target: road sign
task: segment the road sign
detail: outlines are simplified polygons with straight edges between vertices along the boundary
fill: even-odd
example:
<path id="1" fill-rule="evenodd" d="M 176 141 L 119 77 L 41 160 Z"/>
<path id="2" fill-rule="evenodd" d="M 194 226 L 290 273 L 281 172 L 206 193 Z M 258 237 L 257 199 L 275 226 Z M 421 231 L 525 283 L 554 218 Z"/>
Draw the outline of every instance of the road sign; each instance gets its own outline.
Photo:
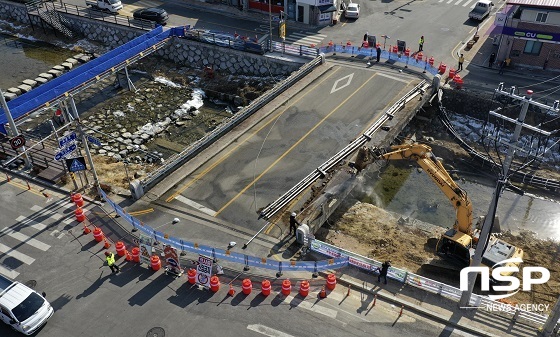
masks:
<path id="1" fill-rule="evenodd" d="M 148 265 L 150 265 L 151 260 L 150 262 L 152 251 L 152 238 L 144 235 L 140 235 L 139 237 L 140 245 L 140 263 L 144 263 Z"/>
<path id="2" fill-rule="evenodd" d="M 197 283 L 205 287 L 209 287 L 211 274 L 212 272 L 212 266 L 213 262 L 212 258 L 201 255 L 199 255 L 198 263 L 197 268 Z"/>
<path id="3" fill-rule="evenodd" d="M 98 139 L 92 136 L 88 135 L 87 138 L 88 141 L 93 144 L 97 146 L 101 146 L 101 141 Z"/>
<path id="4" fill-rule="evenodd" d="M 24 136 L 20 135 L 17 136 L 10 139 L 10 144 L 12 148 L 13 149 L 15 150 L 25 145 L 25 140 Z"/>
<path id="5" fill-rule="evenodd" d="M 84 157 L 78 157 L 70 159 L 66 159 L 66 165 L 69 171 L 72 172 L 82 171 L 87 169 Z"/>
<path id="6" fill-rule="evenodd" d="M 76 140 L 76 136 L 75 132 L 71 132 L 71 133 L 59 139 L 59 147 L 62 148 L 67 144 L 75 140 Z"/>
<path id="7" fill-rule="evenodd" d="M 63 148 L 58 152 L 56 154 L 54 158 L 54 159 L 58 161 L 66 157 L 67 155 L 76 150 L 76 144 L 72 144 L 67 147 Z"/>
<path id="8" fill-rule="evenodd" d="M 168 270 L 176 274 L 181 274 L 182 272 L 180 266 L 179 258 L 178 257 L 177 252 L 175 249 L 168 245 L 166 245 L 164 249 L 164 253 L 167 265 Z"/>

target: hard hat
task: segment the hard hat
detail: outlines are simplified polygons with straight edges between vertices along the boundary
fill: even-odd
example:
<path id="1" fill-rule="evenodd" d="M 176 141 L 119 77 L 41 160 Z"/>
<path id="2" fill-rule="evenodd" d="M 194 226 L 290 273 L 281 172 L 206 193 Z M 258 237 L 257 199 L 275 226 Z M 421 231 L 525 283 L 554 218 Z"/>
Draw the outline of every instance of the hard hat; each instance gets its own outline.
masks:
<path id="1" fill-rule="evenodd" d="M 292 211 L 291 216 L 295 216 L 294 217 L 297 215 L 295 214 L 297 213 L 293 212 Z"/>
<path id="2" fill-rule="evenodd" d="M 109 251 L 105 251 L 105 255 L 108 256 L 110 255 L 110 252 Z"/>

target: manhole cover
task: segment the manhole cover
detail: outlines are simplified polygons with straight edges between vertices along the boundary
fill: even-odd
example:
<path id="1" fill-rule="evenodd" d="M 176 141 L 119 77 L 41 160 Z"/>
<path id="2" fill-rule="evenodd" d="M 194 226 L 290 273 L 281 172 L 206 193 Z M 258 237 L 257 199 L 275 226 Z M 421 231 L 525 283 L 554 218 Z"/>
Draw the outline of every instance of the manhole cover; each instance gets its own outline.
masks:
<path id="1" fill-rule="evenodd" d="M 151 329 L 150 329 L 147 334 L 146 337 L 163 337 L 165 336 L 165 332 L 163 328 L 159 327 L 155 327 Z"/>
<path id="2" fill-rule="evenodd" d="M 36 287 L 37 283 L 37 281 L 35 280 L 30 280 L 26 282 L 25 285 L 30 288 L 33 289 Z"/>

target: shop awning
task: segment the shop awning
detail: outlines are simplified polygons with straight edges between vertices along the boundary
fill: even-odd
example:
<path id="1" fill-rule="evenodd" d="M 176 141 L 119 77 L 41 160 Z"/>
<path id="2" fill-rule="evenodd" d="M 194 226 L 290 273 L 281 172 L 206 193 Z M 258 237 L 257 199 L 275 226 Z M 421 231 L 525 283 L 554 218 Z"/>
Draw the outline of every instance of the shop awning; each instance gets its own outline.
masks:
<path id="1" fill-rule="evenodd" d="M 332 5 L 328 5 L 318 6 L 318 7 L 321 13 L 328 13 L 337 11 L 337 9 L 334 5 L 330 4 Z"/>

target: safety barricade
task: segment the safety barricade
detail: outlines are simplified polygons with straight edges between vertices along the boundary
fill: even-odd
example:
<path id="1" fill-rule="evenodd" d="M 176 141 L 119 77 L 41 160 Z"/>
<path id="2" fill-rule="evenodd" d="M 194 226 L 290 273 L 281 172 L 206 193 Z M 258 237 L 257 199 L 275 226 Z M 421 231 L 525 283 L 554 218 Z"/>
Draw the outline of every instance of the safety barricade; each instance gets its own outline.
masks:
<path id="1" fill-rule="evenodd" d="M 115 244 L 115 248 L 118 256 L 125 256 L 126 254 L 126 248 L 123 242 L 122 241 L 119 241 Z"/>
<path id="2" fill-rule="evenodd" d="M 74 193 L 76 194 L 72 194 L 71 197 L 72 201 L 77 205 L 75 206 L 82 207 L 84 205 L 84 201 L 82 195 L 79 193 Z"/>
<path id="3" fill-rule="evenodd" d="M 304 297 L 308 296 L 309 292 L 310 286 L 309 282 L 306 280 L 302 280 L 300 284 L 299 294 L 303 297 Z"/>
<path id="4" fill-rule="evenodd" d="M 220 282 L 218 276 L 215 275 L 210 278 L 210 290 L 215 293 L 216 292 L 218 291 L 220 286 Z"/>
<path id="5" fill-rule="evenodd" d="M 161 267 L 161 261 L 158 255 L 152 255 L 151 260 L 151 267 L 154 271 L 158 271 Z"/>
<path id="6" fill-rule="evenodd" d="M 330 274 L 327 276 L 326 285 L 329 290 L 334 290 L 336 286 L 337 280 L 336 282 L 336 277 L 334 274 Z"/>
<path id="7" fill-rule="evenodd" d="M 100 242 L 103 241 L 104 236 L 102 231 L 99 227 L 95 227 L 93 231 L 93 235 L 96 242 Z"/>
<path id="8" fill-rule="evenodd" d="M 80 207 L 78 207 L 75 211 L 76 220 L 79 222 L 83 222 L 85 219 L 85 215 L 83 209 Z"/>
<path id="9" fill-rule="evenodd" d="M 265 279 L 261 283 L 261 292 L 263 296 L 267 296 L 270 295 L 271 291 L 271 285 L 270 281 Z"/>
<path id="10" fill-rule="evenodd" d="M 243 294 L 248 295 L 252 292 L 252 283 L 250 279 L 244 279 L 242 282 L 242 290 Z"/>
<path id="11" fill-rule="evenodd" d="M 133 247 L 132 250 L 132 260 L 135 262 L 139 263 L 140 261 L 140 249 L 137 247 Z"/>
<path id="12" fill-rule="evenodd" d="M 286 296 L 290 295 L 292 287 L 291 282 L 289 279 L 285 279 L 282 283 L 282 286 L 281 290 L 282 294 Z"/>
<path id="13" fill-rule="evenodd" d="M 188 281 L 190 284 L 194 284 L 196 283 L 196 279 L 197 273 L 196 269 L 191 268 L 187 271 L 187 275 Z"/>

